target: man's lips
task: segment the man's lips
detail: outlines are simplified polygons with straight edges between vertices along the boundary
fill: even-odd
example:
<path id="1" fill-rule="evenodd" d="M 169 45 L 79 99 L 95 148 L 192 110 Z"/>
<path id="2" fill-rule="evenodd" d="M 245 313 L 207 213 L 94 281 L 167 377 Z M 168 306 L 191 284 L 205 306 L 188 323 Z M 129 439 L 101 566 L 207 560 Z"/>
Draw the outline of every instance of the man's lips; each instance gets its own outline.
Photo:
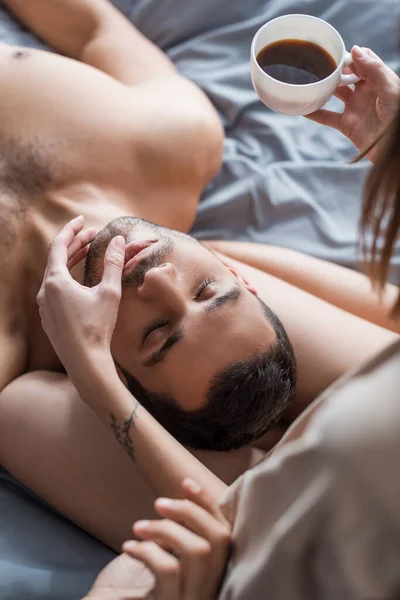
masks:
<path id="1" fill-rule="evenodd" d="M 146 250 L 149 248 L 159 240 L 146 240 L 134 242 L 130 242 L 125 249 L 125 264 L 123 272 L 123 276 L 125 276 L 132 272 L 140 260 L 144 258 L 149 254 L 150 250 Z"/>

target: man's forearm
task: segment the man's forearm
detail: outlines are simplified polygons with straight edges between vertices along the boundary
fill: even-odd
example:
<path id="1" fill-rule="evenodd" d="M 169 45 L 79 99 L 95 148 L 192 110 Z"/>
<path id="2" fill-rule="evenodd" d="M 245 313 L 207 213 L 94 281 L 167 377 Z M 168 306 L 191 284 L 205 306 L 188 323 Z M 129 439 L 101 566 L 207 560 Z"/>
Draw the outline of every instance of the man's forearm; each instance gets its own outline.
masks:
<path id="1" fill-rule="evenodd" d="M 156 494 L 176 498 L 182 496 L 181 484 L 184 478 L 189 476 L 197 481 L 217 501 L 227 486 L 222 482 L 188 451 L 182 446 L 141 406 L 120 381 L 113 365 L 107 362 L 101 366 L 89 367 L 82 378 L 73 381 L 82 398 L 96 413 L 130 457 L 134 459 L 142 474 Z"/>

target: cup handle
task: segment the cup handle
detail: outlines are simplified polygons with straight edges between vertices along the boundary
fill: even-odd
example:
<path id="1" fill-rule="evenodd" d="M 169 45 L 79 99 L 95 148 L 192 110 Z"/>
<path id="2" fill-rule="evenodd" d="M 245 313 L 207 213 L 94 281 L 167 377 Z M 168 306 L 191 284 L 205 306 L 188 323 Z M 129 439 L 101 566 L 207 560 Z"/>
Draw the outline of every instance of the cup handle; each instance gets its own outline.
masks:
<path id="1" fill-rule="evenodd" d="M 338 87 L 345 86 L 346 86 L 357 83 L 360 79 L 357 75 L 353 74 L 343 74 L 342 72 L 341 77 L 338 86 Z M 344 62 L 343 67 L 345 67 L 349 66 L 352 62 L 352 57 L 350 53 L 346 51 L 345 54 L 345 58 Z"/>

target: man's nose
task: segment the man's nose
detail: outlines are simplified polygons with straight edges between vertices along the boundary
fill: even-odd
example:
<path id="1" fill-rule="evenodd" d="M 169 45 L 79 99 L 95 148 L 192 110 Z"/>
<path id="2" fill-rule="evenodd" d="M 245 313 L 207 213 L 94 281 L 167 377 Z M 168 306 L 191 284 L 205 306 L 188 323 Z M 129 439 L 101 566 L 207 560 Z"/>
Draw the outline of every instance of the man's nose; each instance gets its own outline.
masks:
<path id="1" fill-rule="evenodd" d="M 140 297 L 149 302 L 159 303 L 177 311 L 184 311 L 186 306 L 186 300 L 183 288 L 181 284 L 175 267 L 170 263 L 165 263 L 158 267 L 150 269 L 145 275 L 142 285 L 138 287 L 137 292 Z"/>

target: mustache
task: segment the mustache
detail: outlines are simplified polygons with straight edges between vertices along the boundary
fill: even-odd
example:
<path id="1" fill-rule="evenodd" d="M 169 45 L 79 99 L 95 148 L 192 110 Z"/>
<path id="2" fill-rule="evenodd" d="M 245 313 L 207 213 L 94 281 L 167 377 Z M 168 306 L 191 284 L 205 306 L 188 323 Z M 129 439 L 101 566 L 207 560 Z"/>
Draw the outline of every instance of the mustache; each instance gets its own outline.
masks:
<path id="1" fill-rule="evenodd" d="M 173 249 L 173 242 L 170 240 L 165 240 L 160 247 L 156 248 L 151 254 L 140 261 L 132 272 L 123 279 L 123 284 L 129 286 L 129 285 L 137 287 L 142 286 L 146 274 L 150 269 L 158 267 L 164 262 L 166 257 Z"/>

